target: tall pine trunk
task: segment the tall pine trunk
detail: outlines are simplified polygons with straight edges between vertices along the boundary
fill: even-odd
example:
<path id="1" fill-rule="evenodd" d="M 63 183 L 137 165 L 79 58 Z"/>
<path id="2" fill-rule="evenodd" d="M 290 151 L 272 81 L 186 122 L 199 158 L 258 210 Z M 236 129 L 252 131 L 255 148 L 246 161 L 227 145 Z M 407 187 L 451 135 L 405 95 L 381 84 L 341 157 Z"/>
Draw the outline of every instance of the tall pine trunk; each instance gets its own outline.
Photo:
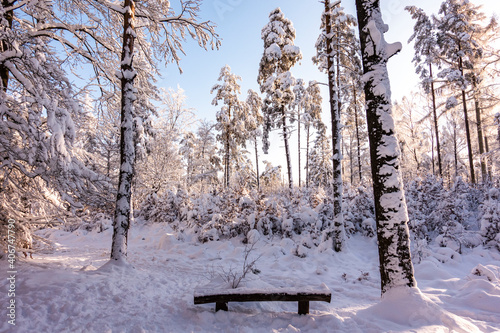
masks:
<path id="1" fill-rule="evenodd" d="M 258 145 L 257 141 L 257 137 L 256 135 L 254 139 L 255 141 L 255 149 L 256 167 L 257 187 L 258 191 L 260 191 L 260 181 L 259 164 Z"/>
<path id="2" fill-rule="evenodd" d="M 479 100 L 478 95 L 475 91 L 474 101 L 475 105 L 476 124 L 478 139 L 478 143 L 480 159 L 482 182 L 486 183 L 488 178 L 486 162 L 484 154 L 485 154 L 484 136 L 483 135 L 482 121 L 480 104 Z M 474 90 L 478 89 L 474 86 Z"/>
<path id="3" fill-rule="evenodd" d="M 345 241 L 345 232 L 342 208 L 342 198 L 343 194 L 342 173 L 341 165 L 342 157 L 340 146 L 341 142 L 340 114 L 338 92 L 337 79 L 335 74 L 334 63 L 335 59 L 333 51 L 332 22 L 330 6 L 330 0 L 325 0 L 325 22 L 327 53 L 328 81 L 330 111 L 331 115 L 332 135 L 332 144 L 333 154 L 332 158 L 333 168 L 333 200 L 334 216 L 332 233 L 334 242 L 334 249 L 337 253 L 343 249 Z"/>
<path id="4" fill-rule="evenodd" d="M 391 102 L 390 85 L 387 69 L 387 62 L 390 57 L 398 52 L 402 45 L 398 43 L 390 45 L 385 42 L 384 35 L 388 28 L 383 22 L 381 13 L 379 0 L 356 0 L 358 23 L 362 54 L 368 131 L 369 135 L 371 161 L 379 253 L 382 295 L 393 288 L 400 287 L 412 287 L 416 285 L 414 277 L 410 251 L 407 208 L 403 190 L 403 185 L 400 166 L 400 151 L 395 133 Z"/>
<path id="5" fill-rule="evenodd" d="M 288 130 L 286 122 L 285 106 L 281 106 L 282 118 L 283 135 L 284 141 L 285 150 L 287 166 L 288 176 L 289 188 L 292 189 L 293 187 L 292 167 L 291 160 L 289 144 L 288 137 Z"/>
<path id="6" fill-rule="evenodd" d="M 466 138 L 468 150 L 468 157 L 469 161 L 470 175 L 471 183 L 476 183 L 475 176 L 473 157 L 470 129 L 468 117 L 467 103 L 466 98 L 466 94 L 465 89 L 462 88 L 461 92 L 462 96 L 462 100 L 464 116 L 464 120 L 466 132 Z M 459 69 L 461 73 L 462 77 L 464 77 L 464 73 L 463 62 L 462 57 L 459 57 Z M 461 49 L 459 44 L 459 46 L 459 52 Z"/>
<path id="7" fill-rule="evenodd" d="M 310 137 L 310 125 L 307 125 L 306 128 L 306 187 L 309 188 L 310 181 L 309 170 L 309 155 Z"/>
<path id="8" fill-rule="evenodd" d="M 299 189 L 301 186 L 301 132 L 301 121 L 300 108 L 298 108 L 298 113 L 297 117 L 298 117 L 297 121 L 298 129 L 298 175 Z"/>
<path id="9" fill-rule="evenodd" d="M 361 155 L 361 144 L 359 126 L 358 114 L 357 103 L 357 98 L 356 87 L 353 81 L 353 94 L 354 102 L 355 122 L 356 131 L 357 149 L 358 169 L 360 183 L 362 183 L 362 174 Z"/>
<path id="10" fill-rule="evenodd" d="M 442 177 L 442 167 L 441 152 L 440 145 L 439 132 L 437 114 L 436 100 L 435 93 L 434 82 L 432 70 L 432 64 L 429 64 L 429 74 L 431 81 L 430 85 L 431 85 L 432 108 L 433 112 L 433 118 L 434 126 L 436 141 L 436 147 L 438 160 L 438 164 L 439 176 Z"/>
<path id="11" fill-rule="evenodd" d="M 126 10 L 124 14 L 123 35 L 123 45 L 121 59 L 121 117 L 120 140 L 120 164 L 119 179 L 113 227 L 113 231 L 111 255 L 111 260 L 126 260 L 127 254 L 128 231 L 130 226 L 132 186 L 134 174 L 135 151 L 133 113 L 133 103 L 136 98 L 134 94 L 134 80 L 136 73 L 133 68 L 133 59 L 135 35 L 134 20 L 135 4 L 133 0 L 125 0 L 124 7 Z"/>

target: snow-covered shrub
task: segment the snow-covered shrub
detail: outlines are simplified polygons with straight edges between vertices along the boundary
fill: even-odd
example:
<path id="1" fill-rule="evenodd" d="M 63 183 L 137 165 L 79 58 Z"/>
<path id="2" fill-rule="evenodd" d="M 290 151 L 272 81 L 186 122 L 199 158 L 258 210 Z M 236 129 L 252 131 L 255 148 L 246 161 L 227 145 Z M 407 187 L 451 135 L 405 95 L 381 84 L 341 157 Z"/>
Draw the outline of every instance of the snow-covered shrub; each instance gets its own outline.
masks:
<path id="1" fill-rule="evenodd" d="M 258 203 L 257 203 L 260 207 L 255 228 L 263 235 L 273 235 L 281 232 L 282 223 L 281 210 L 278 203 L 278 199 L 274 198 L 267 198 L 259 199 Z"/>
<path id="2" fill-rule="evenodd" d="M 375 217 L 374 206 L 374 202 L 371 193 L 365 187 L 359 187 L 356 189 L 348 189 L 348 190 L 344 198 L 344 218 L 346 231 L 349 235 L 358 232 L 368 237 L 374 237 L 376 228 L 374 221 Z"/>
<path id="3" fill-rule="evenodd" d="M 154 223 L 162 223 L 162 222 L 171 224 L 177 221 L 178 217 L 178 208 L 176 195 L 171 191 L 167 191 L 161 197 L 155 193 L 149 194 L 141 205 L 139 211 L 139 215 L 144 221 Z"/>
<path id="4" fill-rule="evenodd" d="M 407 185 L 405 189 L 405 195 L 407 203 L 409 219 L 409 228 L 413 240 L 424 240 L 429 241 L 437 236 L 436 229 L 438 225 L 435 220 L 434 215 L 437 211 L 440 200 L 438 199 L 443 195 L 444 191 L 443 182 L 432 175 L 431 175 L 423 179 L 417 178 Z"/>
<path id="5" fill-rule="evenodd" d="M 472 232 L 478 231 L 478 208 L 483 196 L 481 190 L 475 188 L 458 178 L 449 190 L 445 189 L 441 180 L 431 175 L 423 179 L 416 179 L 407 186 L 405 191 L 408 207 L 410 232 L 414 242 L 425 239 L 427 243 L 434 242 L 443 247 L 449 247 L 455 251 L 461 252 L 463 246 L 470 247 L 478 243 Z"/>
<path id="6" fill-rule="evenodd" d="M 484 203 L 481 207 L 482 215 L 480 222 L 480 232 L 484 239 L 484 244 L 488 247 L 496 247 L 500 252 L 500 190 L 496 188 L 491 188 L 488 193 L 488 196 Z"/>
<path id="7" fill-rule="evenodd" d="M 329 197 L 327 197 L 322 204 L 317 207 L 318 211 L 318 220 L 314 231 L 319 234 L 321 233 L 324 240 L 327 238 L 331 238 L 332 228 L 334 213 L 332 199 Z"/>

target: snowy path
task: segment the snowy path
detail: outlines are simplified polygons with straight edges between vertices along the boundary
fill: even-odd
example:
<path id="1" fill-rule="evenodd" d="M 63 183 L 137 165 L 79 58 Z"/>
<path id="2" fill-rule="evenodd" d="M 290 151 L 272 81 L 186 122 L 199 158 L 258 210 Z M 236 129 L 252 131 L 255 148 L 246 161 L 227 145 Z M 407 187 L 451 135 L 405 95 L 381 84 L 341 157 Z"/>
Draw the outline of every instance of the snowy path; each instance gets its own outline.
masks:
<path id="1" fill-rule="evenodd" d="M 103 266 L 109 257 L 110 231 L 102 233 L 68 233 L 55 230 L 39 232 L 54 243 L 54 253 L 37 254 L 33 260 L 18 261 L 17 302 L 17 324 L 14 330 L 5 320 L 0 324 L 0 332 L 334 332 L 439 332 L 451 329 L 457 332 L 500 332 L 500 255 L 478 248 L 465 255 L 459 255 L 446 249 L 434 249 L 433 254 L 416 266 L 417 284 L 424 295 L 393 293 L 380 302 L 377 250 L 375 240 L 356 236 L 348 240 L 348 250 L 340 255 L 329 252 L 320 253 L 315 249 L 304 249 L 306 257 L 300 258 L 292 254 L 297 246 L 291 239 L 260 240 L 254 256 L 262 255 L 257 264 L 260 274 L 254 275 L 248 283 L 291 287 L 299 285 L 319 285 L 324 282 L 332 291 L 332 303 L 311 302 L 311 315 L 297 316 L 296 302 L 231 303 L 229 312 L 214 313 L 214 304 L 193 305 L 193 292 L 196 287 L 207 283 L 210 272 L 229 267 L 239 268 L 243 260 L 244 245 L 235 240 L 199 244 L 186 235 L 181 242 L 166 225 L 134 226 L 130 236 L 129 261 L 134 267 Z M 482 264 L 481 277 L 470 273 L 478 264 Z"/>

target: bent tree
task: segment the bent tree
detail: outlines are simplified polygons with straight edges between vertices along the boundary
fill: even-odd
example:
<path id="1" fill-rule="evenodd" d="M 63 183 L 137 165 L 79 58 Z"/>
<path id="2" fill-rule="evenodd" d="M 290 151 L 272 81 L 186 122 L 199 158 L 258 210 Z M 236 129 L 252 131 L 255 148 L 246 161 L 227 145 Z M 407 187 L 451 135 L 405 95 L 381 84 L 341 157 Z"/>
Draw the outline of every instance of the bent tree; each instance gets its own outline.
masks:
<path id="1" fill-rule="evenodd" d="M 390 85 L 387 68 L 387 60 L 401 50 L 401 43 L 387 44 L 383 34 L 388 31 L 388 26 L 383 22 L 381 13 L 379 0 L 356 0 L 359 33 L 361 45 L 364 74 L 363 78 L 366 104 L 367 122 L 369 135 L 371 161 L 379 253 L 382 295 L 392 288 L 405 286 L 410 287 L 416 286 L 410 252 L 407 208 L 403 188 L 400 165 L 400 151 L 396 137 L 392 112 Z"/>

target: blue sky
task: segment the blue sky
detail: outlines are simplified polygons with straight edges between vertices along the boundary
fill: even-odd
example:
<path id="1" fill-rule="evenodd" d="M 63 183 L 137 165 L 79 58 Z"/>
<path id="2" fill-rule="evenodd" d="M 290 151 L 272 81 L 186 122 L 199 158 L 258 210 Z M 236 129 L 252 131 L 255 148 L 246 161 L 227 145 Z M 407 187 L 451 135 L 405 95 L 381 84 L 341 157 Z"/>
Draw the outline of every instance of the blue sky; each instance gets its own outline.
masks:
<path id="1" fill-rule="evenodd" d="M 196 109 L 197 116 L 202 119 L 214 120 L 217 107 L 210 105 L 213 98 L 209 91 L 216 82 L 221 68 L 228 63 L 234 73 L 242 77 L 242 99 L 246 99 L 246 93 L 249 88 L 259 91 L 257 83 L 258 68 L 263 50 L 263 43 L 261 39 L 261 29 L 268 21 L 269 12 L 278 6 L 293 23 L 297 32 L 295 44 L 301 48 L 303 58 L 300 64 L 293 67 L 292 71 L 296 78 L 302 78 L 307 82 L 313 80 L 325 82 L 325 75 L 319 72 L 310 59 L 315 53 L 314 45 L 319 33 L 319 20 L 323 7 L 319 0 L 205 0 L 201 9 L 202 20 L 211 20 L 217 24 L 217 31 L 222 39 L 222 45 L 219 51 L 205 51 L 192 41 L 188 41 L 185 45 L 186 56 L 181 59 L 181 66 L 184 72 L 181 76 L 174 64 L 169 64 L 162 72 L 163 77 L 158 82 L 159 86 L 176 88 L 177 84 L 186 91 L 188 106 Z M 380 0 L 385 22 L 389 25 L 389 31 L 386 35 L 386 39 L 389 43 L 398 41 L 404 44 L 402 52 L 391 59 L 389 65 L 393 98 L 399 99 L 410 92 L 418 82 L 411 60 L 413 53 L 413 46 L 406 43 L 412 32 L 414 22 L 403 8 L 408 5 L 415 5 L 423 8 L 429 13 L 436 12 L 441 2 L 437 0 Z M 477 0 L 473 3 L 485 4 L 484 11 L 490 15 L 493 11 L 500 14 L 500 3 L 496 0 Z M 355 16 L 355 0 L 343 0 L 342 5 L 346 11 Z"/>
<path id="2" fill-rule="evenodd" d="M 319 34 L 319 21 L 324 5 L 317 0 L 205 0 L 201 9 L 201 19 L 214 21 L 218 25 L 216 30 L 222 39 L 222 45 L 219 51 L 204 51 L 195 42 L 189 41 L 185 44 L 186 55 L 181 61 L 181 66 L 184 72 L 181 76 L 174 64 L 169 64 L 162 72 L 163 77 L 159 80 L 158 85 L 166 88 L 179 86 L 184 89 L 187 96 L 187 106 L 193 108 L 200 119 L 214 120 L 218 107 L 210 105 L 213 97 L 210 93 L 211 87 L 216 83 L 221 67 L 228 64 L 234 73 L 242 77 L 241 100 L 245 99 L 249 88 L 259 92 L 257 81 L 259 63 L 263 52 L 263 43 L 261 39 L 261 29 L 269 21 L 268 16 L 273 9 L 280 7 L 284 13 L 294 24 L 297 36 L 294 44 L 301 48 L 303 56 L 302 62 L 291 69 L 296 78 L 326 82 L 326 78 L 310 60 L 315 53 L 314 45 Z M 410 5 L 415 5 L 424 9 L 428 14 L 437 12 L 441 0 L 380 0 L 385 23 L 389 24 L 389 32 L 384 36 L 389 43 L 400 41 L 403 45 L 403 51 L 391 58 L 388 65 L 393 99 L 399 99 L 415 90 L 419 81 L 411 61 L 413 54 L 413 45 L 406 44 L 412 32 L 414 23 L 403 7 Z M 285 169 L 284 156 L 281 140 L 276 137 L 271 144 L 272 164 L 281 164 Z M 494 12 L 500 15 L 500 3 L 496 0 L 476 0 L 472 3 L 484 5 L 483 10 L 489 16 Z M 355 16 L 355 0 L 343 0 L 342 5 L 347 13 Z M 329 123 L 329 110 L 324 102 L 323 115 L 324 122 Z M 327 91 L 323 88 L 323 99 L 327 99 Z M 297 179 L 297 169 L 295 165 L 294 178 Z M 297 150 L 292 147 L 292 152 Z"/>

